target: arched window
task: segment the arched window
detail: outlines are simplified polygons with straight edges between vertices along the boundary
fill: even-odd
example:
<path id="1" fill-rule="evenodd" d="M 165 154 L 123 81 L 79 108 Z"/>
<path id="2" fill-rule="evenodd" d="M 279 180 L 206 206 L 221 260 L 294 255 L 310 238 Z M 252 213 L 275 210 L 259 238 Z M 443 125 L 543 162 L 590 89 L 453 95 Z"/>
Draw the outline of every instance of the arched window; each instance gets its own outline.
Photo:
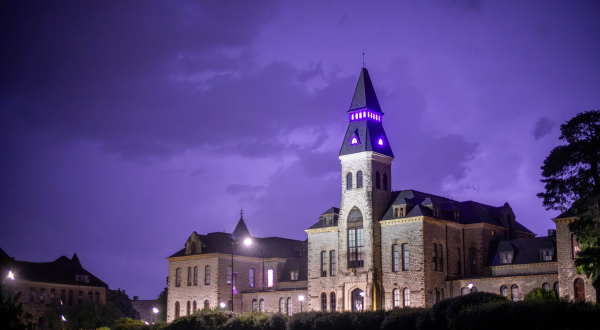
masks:
<path id="1" fill-rule="evenodd" d="M 254 283 L 255 283 L 254 279 L 255 271 L 253 268 L 250 268 L 249 271 L 249 285 L 250 287 L 254 287 Z"/>
<path id="2" fill-rule="evenodd" d="M 265 310 L 264 299 L 261 298 L 259 302 L 259 310 L 261 313 L 265 313 Z"/>
<path id="3" fill-rule="evenodd" d="M 292 309 L 292 298 L 290 297 L 288 298 L 287 299 L 287 315 L 291 315 L 290 316 L 293 314 Z"/>
<path id="4" fill-rule="evenodd" d="M 393 308 L 399 308 L 400 306 L 400 293 L 399 289 L 394 289 L 393 292 Z"/>
<path id="5" fill-rule="evenodd" d="M 461 274 L 462 265 L 461 264 L 461 252 L 460 248 L 457 248 L 457 274 Z"/>
<path id="6" fill-rule="evenodd" d="M 175 285 L 176 287 L 180 287 L 181 285 L 181 268 L 177 268 L 176 271 L 176 281 Z"/>
<path id="7" fill-rule="evenodd" d="M 348 218 L 348 222 L 362 222 L 363 220 L 362 212 L 356 207 L 353 207 L 350 212 Z"/>
<path id="8" fill-rule="evenodd" d="M 362 223 L 363 219 L 361 211 L 357 207 L 353 207 L 349 214 L 348 219 L 348 266 L 350 268 L 358 268 L 364 266 L 363 241 L 363 232 Z"/>
<path id="9" fill-rule="evenodd" d="M 557 299 L 559 296 L 559 282 L 555 282 L 554 285 L 554 289 Z"/>
<path id="10" fill-rule="evenodd" d="M 175 308 L 174 306 L 175 312 L 174 310 L 175 314 L 175 319 L 179 318 L 180 316 L 180 304 L 177 300 L 175 303 Z"/>
<path id="11" fill-rule="evenodd" d="M 192 268 L 190 267 L 188 267 L 187 281 L 187 285 L 190 286 L 192 285 Z"/>
<path id="12" fill-rule="evenodd" d="M 409 288 L 405 288 L 403 291 L 403 307 L 409 307 L 410 305 L 410 292 Z"/>
<path id="13" fill-rule="evenodd" d="M 198 284 L 198 268 L 196 265 L 194 268 L 194 273 L 193 284 L 196 285 Z"/>
<path id="14" fill-rule="evenodd" d="M 196 254 L 196 242 L 192 242 L 191 247 L 191 254 Z"/>
<path id="15" fill-rule="evenodd" d="M 581 278 L 577 278 L 574 282 L 574 296 L 576 301 L 584 301 L 585 299 L 585 291 L 584 282 Z"/>
<path id="16" fill-rule="evenodd" d="M 385 172 L 383 175 L 383 190 L 387 191 L 388 189 L 388 180 L 387 175 Z"/>
<path id="17" fill-rule="evenodd" d="M 464 286 L 461 290 L 461 295 L 464 296 L 468 294 L 469 292 L 467 288 L 465 287 Z"/>
<path id="18" fill-rule="evenodd" d="M 191 302 L 189 301 L 187 301 L 186 315 L 189 316 L 191 313 Z"/>
<path id="19" fill-rule="evenodd" d="M 500 294 L 505 297 L 507 297 L 508 296 L 508 292 L 507 287 L 506 285 L 502 285 L 500 289 Z"/>
<path id="20" fill-rule="evenodd" d="M 512 285 L 511 289 L 512 299 L 514 301 L 518 301 L 519 299 L 519 289 L 517 285 L 515 284 L 516 285 Z"/>
<path id="21" fill-rule="evenodd" d="M 204 309 L 210 309 L 210 305 L 209 300 L 205 300 L 204 303 Z"/>
<path id="22" fill-rule="evenodd" d="M 399 271 L 399 253 L 398 244 L 393 244 L 392 247 L 392 271 L 395 272 Z"/>
<path id="23" fill-rule="evenodd" d="M 357 174 L 357 188 L 362 188 L 363 186 L 363 173 L 362 171 L 358 171 Z"/>
<path id="24" fill-rule="evenodd" d="M 376 188 L 379 189 L 380 189 L 380 174 L 377 170 L 376 175 Z"/>
<path id="25" fill-rule="evenodd" d="M 279 303 L 279 313 L 285 313 L 285 302 L 284 298 L 280 298 Z"/>
<path id="26" fill-rule="evenodd" d="M 321 295 L 321 309 L 323 312 L 327 311 L 327 294 L 323 292 Z"/>
<path id="27" fill-rule="evenodd" d="M 435 243 L 433 243 L 432 256 L 432 270 L 436 271 L 438 270 L 437 255 L 437 244 Z"/>
<path id="28" fill-rule="evenodd" d="M 352 188 L 352 174 L 350 171 L 346 176 L 346 188 L 347 190 L 351 190 Z"/>
<path id="29" fill-rule="evenodd" d="M 205 285 L 210 285 L 210 265 L 206 265 L 208 266 L 205 266 Z"/>
<path id="30" fill-rule="evenodd" d="M 335 292 L 331 292 L 330 295 L 330 311 L 336 311 L 336 296 Z"/>
<path id="31" fill-rule="evenodd" d="M 443 288 L 440 290 L 441 294 L 441 300 L 444 300 L 445 299 L 444 295 L 444 291 Z"/>
<path id="32" fill-rule="evenodd" d="M 195 312 L 197 311 L 197 302 L 195 299 L 193 302 L 193 307 L 192 311 Z"/>
<path id="33" fill-rule="evenodd" d="M 542 288 L 546 289 L 544 290 L 546 291 L 550 291 L 550 287 L 549 283 L 543 283 L 542 286 Z"/>
<path id="34" fill-rule="evenodd" d="M 434 294 L 434 303 L 438 303 L 440 300 L 440 293 L 438 289 L 436 287 Z"/>
<path id="35" fill-rule="evenodd" d="M 473 247 L 469 249 L 469 256 L 470 274 L 471 276 L 476 275 L 477 271 L 476 252 L 476 249 Z"/>
<path id="36" fill-rule="evenodd" d="M 478 288 L 474 286 L 473 286 L 471 290 L 472 293 L 478 292 Z"/>
<path id="37" fill-rule="evenodd" d="M 256 299 L 253 299 L 252 302 L 252 311 L 257 311 L 258 309 L 258 303 Z"/>

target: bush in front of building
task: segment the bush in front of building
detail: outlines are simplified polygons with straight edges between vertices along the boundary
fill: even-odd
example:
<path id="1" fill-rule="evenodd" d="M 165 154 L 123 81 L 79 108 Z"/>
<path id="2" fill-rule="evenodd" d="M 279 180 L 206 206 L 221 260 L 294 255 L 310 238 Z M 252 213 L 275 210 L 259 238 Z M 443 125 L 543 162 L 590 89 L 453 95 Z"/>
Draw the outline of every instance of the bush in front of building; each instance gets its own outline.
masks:
<path id="1" fill-rule="evenodd" d="M 345 312 L 310 312 L 295 314 L 288 320 L 287 330 L 346 330 L 350 329 L 359 330 L 365 330 L 380 329 L 383 322 L 390 312 L 388 311 L 379 310 L 377 311 L 366 311 L 361 313 Z"/>
<path id="2" fill-rule="evenodd" d="M 170 323 L 168 329 L 171 330 L 190 330 L 194 329 L 211 330 L 218 330 L 222 329 L 226 322 L 237 314 L 230 311 L 222 310 L 216 310 L 205 309 L 197 311 L 191 315 L 181 317 Z"/>
<path id="3" fill-rule="evenodd" d="M 434 329 L 431 317 L 430 310 L 425 308 L 405 308 L 401 309 L 396 309 L 389 313 L 383 321 L 381 325 L 381 330 L 396 330 L 400 329 L 405 330 L 428 329 Z"/>
<path id="4" fill-rule="evenodd" d="M 229 319 L 223 326 L 223 330 L 266 330 L 270 328 L 269 321 L 270 317 L 263 313 L 255 312 L 250 312 L 236 315 Z"/>
<path id="5" fill-rule="evenodd" d="M 113 328 L 114 323 L 123 316 L 121 312 L 116 306 L 111 303 L 101 304 L 89 301 L 84 301 L 82 306 L 60 306 L 52 308 L 49 312 L 49 329 L 56 330 L 69 329 L 95 329 L 103 327 Z M 64 316 L 67 321 L 63 323 L 61 316 Z"/>
<path id="6" fill-rule="evenodd" d="M 461 296 L 445 299 L 435 304 L 431 309 L 430 314 L 434 329 L 447 329 L 449 324 L 462 310 L 474 308 L 474 307 L 496 302 L 505 302 L 509 300 L 507 298 L 497 294 L 485 292 L 476 292 Z"/>
<path id="7" fill-rule="evenodd" d="M 122 318 L 115 322 L 115 323 L 112 329 L 115 330 L 146 330 L 149 328 L 143 321 L 139 320 L 134 320 L 130 318 Z"/>
<path id="8" fill-rule="evenodd" d="M 538 299 L 518 302 L 507 301 L 503 302 L 495 302 L 463 310 L 450 322 L 449 329 L 464 330 L 484 329 L 488 330 L 549 329 L 576 329 L 583 330 L 600 328 L 600 305 L 593 303 L 580 303 L 563 300 L 556 300 L 552 301 Z"/>
<path id="9" fill-rule="evenodd" d="M 555 301 L 556 299 L 556 294 L 555 292 L 551 290 L 547 290 L 543 288 L 539 287 L 540 288 L 535 288 L 528 293 L 524 296 L 524 300 L 546 300 Z"/>

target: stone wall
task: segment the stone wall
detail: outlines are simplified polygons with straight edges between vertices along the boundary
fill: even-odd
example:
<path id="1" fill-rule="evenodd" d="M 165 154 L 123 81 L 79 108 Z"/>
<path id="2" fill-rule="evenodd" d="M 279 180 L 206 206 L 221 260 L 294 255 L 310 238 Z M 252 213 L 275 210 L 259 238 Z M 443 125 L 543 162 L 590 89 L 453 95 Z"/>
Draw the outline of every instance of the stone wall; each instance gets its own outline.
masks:
<path id="1" fill-rule="evenodd" d="M 560 297 L 572 299 L 574 298 L 574 283 L 576 279 L 580 278 L 584 280 L 585 296 L 586 301 L 596 302 L 596 292 L 592 285 L 592 281 L 587 276 L 577 274 L 576 270 L 573 265 L 574 260 L 573 256 L 572 235 L 568 228 L 568 223 L 574 220 L 574 218 L 569 218 L 565 219 L 555 219 L 556 227 L 557 249 L 558 274 L 559 278 Z"/>
<path id="2" fill-rule="evenodd" d="M 307 294 L 307 290 L 294 290 L 282 291 L 278 290 L 276 291 L 245 293 L 243 295 L 244 307 L 244 311 L 251 311 L 252 307 L 252 301 L 256 299 L 258 305 L 260 299 L 264 299 L 265 305 L 265 313 L 271 314 L 274 313 L 279 313 L 279 307 L 280 299 L 284 299 L 284 306 L 287 306 L 288 298 L 291 298 L 292 306 L 292 314 L 299 313 L 301 309 L 301 304 L 304 312 L 308 310 L 306 299 Z M 300 296 L 306 297 L 302 305 L 298 298 Z M 287 308 L 282 312 L 287 315 Z"/>
<path id="3" fill-rule="evenodd" d="M 456 297 L 461 295 L 461 289 L 467 287 L 472 282 L 479 292 L 487 292 L 501 294 L 500 289 L 502 285 L 507 286 L 509 296 L 510 295 L 512 286 L 517 284 L 519 291 L 519 300 L 523 300 L 523 297 L 531 290 L 538 287 L 542 287 L 543 283 L 548 283 L 552 290 L 554 283 L 558 281 L 558 274 L 552 274 L 526 275 L 509 276 L 476 278 L 466 278 L 457 280 L 447 281 L 447 285 L 450 295 L 446 297 Z"/>
<path id="4" fill-rule="evenodd" d="M 149 323 L 153 323 L 158 320 L 157 315 L 153 312 L 153 308 L 159 308 L 158 300 L 140 300 L 135 295 L 132 301 L 132 306 L 140 315 L 141 320 Z M 202 308 L 202 306 L 199 307 Z"/>
<path id="5" fill-rule="evenodd" d="M 338 252 L 338 232 L 336 227 L 330 227 L 316 230 L 307 230 L 309 236 L 308 241 L 308 294 L 306 298 L 306 303 L 310 310 L 320 310 L 320 296 L 322 292 L 335 292 L 337 288 L 337 283 L 338 279 L 337 275 L 332 277 L 328 268 L 326 277 L 321 277 L 321 252 L 325 250 L 327 258 L 326 263 L 329 267 L 329 251 L 336 250 L 336 265 L 339 269 L 341 257 Z"/>
<path id="6" fill-rule="evenodd" d="M 534 274 L 551 273 L 555 274 L 559 272 L 558 271 L 557 262 L 539 262 L 541 263 L 525 264 L 511 264 L 507 265 L 495 266 L 490 267 L 491 271 L 491 276 L 504 276 L 515 275 Z"/>

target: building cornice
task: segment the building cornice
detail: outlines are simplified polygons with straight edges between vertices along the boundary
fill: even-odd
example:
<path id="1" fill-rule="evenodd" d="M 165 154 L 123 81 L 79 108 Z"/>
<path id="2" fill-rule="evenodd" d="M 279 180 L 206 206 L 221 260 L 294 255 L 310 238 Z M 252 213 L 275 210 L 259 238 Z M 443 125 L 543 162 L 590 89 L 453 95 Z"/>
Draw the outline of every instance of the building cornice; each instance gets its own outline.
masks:
<path id="1" fill-rule="evenodd" d="M 381 220 L 380 223 L 381 226 L 388 226 L 400 224 L 410 223 L 421 222 L 425 220 L 425 217 L 421 216 L 417 216 L 419 217 L 403 218 L 385 220 Z"/>
<path id="2" fill-rule="evenodd" d="M 578 218 L 576 217 L 570 217 L 566 218 L 555 218 L 551 220 L 556 224 L 561 223 L 569 223 L 574 221 Z"/>
<path id="3" fill-rule="evenodd" d="M 557 268 L 558 264 L 556 260 L 551 262 L 541 262 L 537 263 L 521 264 L 510 264 L 500 265 L 490 266 L 490 268 L 499 269 L 511 269 L 528 268 L 537 267 L 552 266 L 556 266 Z"/>
<path id="4" fill-rule="evenodd" d="M 507 278 L 532 278 L 541 277 L 554 276 L 552 275 L 558 276 L 558 272 L 549 272 L 547 273 L 525 274 L 511 274 L 496 276 L 479 277 L 471 278 L 452 278 L 454 279 L 447 278 L 446 281 L 451 282 L 465 282 L 488 281 L 495 281 Z"/>
<path id="5" fill-rule="evenodd" d="M 360 152 L 341 156 L 338 158 L 343 162 L 351 161 L 355 160 L 364 159 L 369 159 L 374 160 L 391 166 L 391 162 L 395 158 L 372 151 L 364 151 Z"/>
<path id="6" fill-rule="evenodd" d="M 338 228 L 337 226 L 334 226 L 330 227 L 318 228 L 310 229 L 306 229 L 305 232 L 309 234 L 325 233 L 330 232 L 335 232 L 339 229 Z"/>
<path id="7" fill-rule="evenodd" d="M 171 257 L 166 258 L 169 262 L 174 261 L 200 260 L 204 259 L 217 258 L 224 258 L 231 259 L 231 254 L 217 253 L 211 253 L 209 254 L 199 254 L 183 256 Z M 256 257 L 242 256 L 234 254 L 234 258 L 237 260 L 252 261 L 286 261 L 287 258 L 280 257 L 276 257 L 264 258 Z"/>

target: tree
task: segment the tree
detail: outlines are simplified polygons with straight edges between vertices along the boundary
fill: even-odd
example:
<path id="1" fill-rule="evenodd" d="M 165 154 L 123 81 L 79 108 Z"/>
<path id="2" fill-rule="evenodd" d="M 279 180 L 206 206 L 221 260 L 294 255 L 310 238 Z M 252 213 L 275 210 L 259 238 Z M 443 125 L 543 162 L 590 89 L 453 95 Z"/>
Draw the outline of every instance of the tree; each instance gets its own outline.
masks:
<path id="1" fill-rule="evenodd" d="M 163 291 L 159 294 L 157 299 L 159 307 L 158 306 L 159 312 L 157 316 L 157 317 L 159 321 L 166 321 L 167 305 L 168 289 L 166 286 Z"/>
<path id="2" fill-rule="evenodd" d="M 22 304 L 18 302 L 19 296 L 20 298 L 20 293 L 19 293 L 13 297 L 7 296 L 8 297 L 0 296 L 0 324 L 7 329 L 16 330 L 23 330 L 27 329 L 27 325 L 23 321 L 25 317 L 23 310 Z M 0 288 L 0 294 L 2 291 L 1 286 Z"/>
<path id="3" fill-rule="evenodd" d="M 116 306 L 122 313 L 123 317 L 138 320 L 141 318 L 139 312 L 134 309 L 132 305 L 131 300 L 128 295 L 125 294 L 125 291 L 121 291 L 120 289 L 116 290 L 110 290 L 109 288 L 107 295 L 107 302 L 110 302 Z"/>
<path id="4" fill-rule="evenodd" d="M 599 210 L 600 190 L 600 111 L 594 110 L 580 113 L 560 127 L 561 131 L 560 139 L 568 144 L 558 146 L 552 150 L 541 168 L 546 191 L 536 195 L 543 199 L 543 205 L 548 209 L 559 210 L 563 212 L 570 209 L 578 219 L 569 224 L 569 228 L 577 237 L 577 241 L 581 249 L 575 263 L 578 273 L 586 275 L 594 280 L 598 278 L 600 270 L 600 214 Z"/>

